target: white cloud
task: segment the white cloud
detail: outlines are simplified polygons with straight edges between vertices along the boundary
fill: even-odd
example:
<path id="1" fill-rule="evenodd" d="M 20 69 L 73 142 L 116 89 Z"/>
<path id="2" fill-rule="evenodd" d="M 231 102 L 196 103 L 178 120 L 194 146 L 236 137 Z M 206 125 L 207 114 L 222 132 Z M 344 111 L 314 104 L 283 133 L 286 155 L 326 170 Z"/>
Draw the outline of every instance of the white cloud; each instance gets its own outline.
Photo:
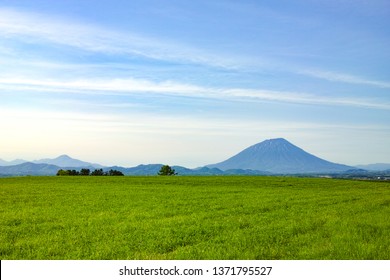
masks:
<path id="1" fill-rule="evenodd" d="M 390 88 L 390 82 L 372 80 L 348 74 L 315 69 L 301 70 L 295 66 L 289 66 L 282 62 L 258 55 L 249 57 L 244 55 L 215 53 L 184 45 L 180 43 L 159 38 L 154 38 L 134 33 L 117 31 L 100 26 L 83 23 L 79 21 L 55 17 L 37 13 L 25 12 L 14 9 L 0 8 L 0 34 L 5 38 L 13 38 L 19 41 L 31 41 L 44 44 L 48 42 L 69 46 L 91 52 L 96 52 L 106 54 L 115 54 L 144 57 L 158 60 L 191 63 L 209 66 L 227 68 L 233 70 L 258 71 L 265 68 L 275 71 L 284 71 L 297 73 L 308 76 L 331 81 L 355 84 L 367 85 L 380 88 Z M 13 50 L 0 46 L 0 52 L 7 53 Z"/>
<path id="2" fill-rule="evenodd" d="M 130 78 L 126 79 L 108 79 L 104 80 L 100 79 L 58 80 L 45 80 L 22 78 L 24 77 L 14 78 L 4 77 L 0 79 L 0 88 L 4 90 L 51 92 L 65 92 L 86 94 L 93 95 L 99 94 L 104 95 L 113 95 L 144 94 L 157 94 L 184 97 L 218 99 L 247 102 L 263 101 L 304 104 L 345 106 L 375 108 L 375 109 L 390 110 L 390 104 L 385 102 L 376 102 L 369 100 L 338 97 L 334 98 L 320 97 L 313 94 L 283 91 L 278 91 L 259 89 L 227 88 L 214 88 L 188 84 L 179 83 L 171 81 L 155 82 L 147 80 Z"/>
<path id="3" fill-rule="evenodd" d="M 68 21 L 56 19 L 49 16 L 40 14 L 23 12 L 11 9 L 6 9 L 2 8 L 0 11 L 0 32 L 5 36 L 11 37 L 16 36 L 20 40 L 24 39 L 29 40 L 40 39 L 93 51 L 111 52 L 124 51 L 123 47 L 118 46 L 121 36 L 112 31 L 83 24 L 73 23 Z M 145 45 L 145 40 L 127 34 L 126 39 L 132 41 L 134 45 L 140 46 Z M 109 44 L 111 39 L 113 44 Z"/>
<path id="4" fill-rule="evenodd" d="M 97 52 L 107 54 L 117 54 L 146 57 L 148 58 L 166 61 L 181 61 L 220 67 L 234 67 L 234 61 L 233 59 L 211 54 L 202 50 L 190 47 L 177 42 L 164 40 L 140 35 L 135 33 L 116 31 L 99 26 L 77 22 L 77 20 L 63 19 L 37 13 L 25 12 L 13 9 L 0 8 L 0 34 L 8 38 L 13 37 L 20 41 L 45 42 L 50 42 L 69 46 L 92 52 Z"/>
<path id="5" fill-rule="evenodd" d="M 200 72 L 209 66 L 228 68 L 246 80 L 263 71 L 274 81 L 278 74 L 286 75 L 297 74 L 342 83 L 364 85 L 381 89 L 390 89 L 390 82 L 372 80 L 347 74 L 318 70 L 299 70 L 299 65 L 290 65 L 288 59 L 276 60 L 280 55 L 261 52 L 261 47 L 254 56 L 236 49 L 233 55 L 188 46 L 175 42 L 126 31 L 118 31 L 72 19 L 11 9 L 0 8 L 0 131 L 5 131 L 0 140 L 0 154 L 10 153 L 38 153 L 41 158 L 46 152 L 83 154 L 96 157 L 95 161 L 111 156 L 124 162 L 130 158 L 136 163 L 158 161 L 173 156 L 185 158 L 188 162 L 210 163 L 225 158 L 233 152 L 266 138 L 285 137 L 292 140 L 307 139 L 307 144 L 322 146 L 325 139 L 340 137 L 346 147 L 351 146 L 350 138 L 363 142 L 355 148 L 357 156 L 370 156 L 367 145 L 371 138 L 384 142 L 389 138 L 388 126 L 377 127 L 373 125 L 366 126 L 330 125 L 318 123 L 301 123 L 288 119 L 278 122 L 259 114 L 250 118 L 229 112 L 208 114 L 174 114 L 169 111 L 180 103 L 170 106 L 159 102 L 158 96 L 185 97 L 196 99 L 212 99 L 236 102 L 267 102 L 368 108 L 390 110 L 389 99 L 383 95 L 376 100 L 369 96 L 365 99 L 339 95 L 335 97 L 320 95 L 315 93 L 273 90 L 264 86 L 248 88 L 229 88 L 224 84 L 232 75 L 227 75 L 222 85 L 213 82 L 213 87 L 203 86 L 201 81 L 211 81 L 213 76 L 206 76 L 210 71 L 197 78 L 197 82 L 180 82 L 146 71 L 136 73 L 137 77 L 153 77 L 154 80 L 135 78 L 132 70 L 138 68 L 123 62 L 138 57 L 173 62 L 169 64 L 175 72 L 175 77 L 182 74 L 177 67 L 189 69 L 195 64 L 202 66 L 195 69 Z M 53 53 L 58 49 L 52 45 L 64 45 L 67 52 L 64 58 L 55 58 L 69 63 L 50 61 L 43 49 Z M 87 58 L 76 65 L 68 62 L 77 58 L 80 50 L 102 59 L 95 64 Z M 110 151 L 105 155 L 97 154 L 96 150 L 102 151 L 101 147 L 114 147 L 117 151 Z M 162 69 L 163 63 L 145 63 L 146 67 Z M 384 158 L 389 152 L 384 144 L 379 150 Z M 358 123 L 375 123 L 362 115 Z M 32 43 L 38 47 L 30 52 L 22 53 Z M 83 98 L 83 95 L 104 95 L 106 98 Z M 175 145 L 175 151 L 166 151 L 166 146 Z M 248 103 L 243 103 L 239 110 L 246 110 Z M 376 116 L 384 116 L 387 112 L 381 111 Z M 143 103 L 142 96 L 151 97 Z M 375 138 L 370 135 L 371 131 L 376 133 Z M 181 110 L 192 109 L 189 105 Z M 239 47 L 244 42 L 235 42 Z M 339 148 L 335 153 L 343 154 Z M 223 115 L 226 119 L 216 119 Z M 321 147 L 314 147 L 314 152 Z M 263 75 L 265 83 L 267 75 Z"/>
<path id="6" fill-rule="evenodd" d="M 366 85 L 372 86 L 380 88 L 390 88 L 390 82 L 371 80 L 356 76 L 348 74 L 328 71 L 314 70 L 305 70 L 303 71 L 298 71 L 298 73 L 330 81 L 334 81 L 339 82 L 355 84 Z"/>

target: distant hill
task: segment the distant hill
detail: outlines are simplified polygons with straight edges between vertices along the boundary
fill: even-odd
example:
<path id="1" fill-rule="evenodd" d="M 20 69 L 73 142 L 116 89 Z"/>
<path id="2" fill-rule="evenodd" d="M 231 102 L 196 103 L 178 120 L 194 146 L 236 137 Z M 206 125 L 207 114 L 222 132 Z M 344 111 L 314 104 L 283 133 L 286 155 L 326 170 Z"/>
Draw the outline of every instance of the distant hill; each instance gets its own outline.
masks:
<path id="1" fill-rule="evenodd" d="M 326 173 L 341 172 L 353 169 L 353 167 L 334 163 L 324 160 L 313 155 L 292 144 L 283 138 L 278 138 L 264 141 L 249 147 L 232 157 L 226 160 L 216 164 L 207 165 L 208 168 L 217 168 L 225 171 L 231 169 L 241 169 L 259 170 L 276 174 Z"/>
<path id="2" fill-rule="evenodd" d="M 383 176 L 389 176 L 390 168 L 390 164 L 376 164 L 363 166 L 367 168 L 358 168 L 330 162 L 319 158 L 306 152 L 282 138 L 277 138 L 264 141 L 247 148 L 234 156 L 222 162 L 215 164 L 211 164 L 203 167 L 192 169 L 181 166 L 172 166 L 179 175 L 207 176 L 208 175 L 216 176 L 231 175 L 266 175 L 289 174 L 308 174 L 311 176 L 318 174 L 329 174 L 333 176 L 336 174 L 349 177 L 363 176 L 372 178 Z M 59 169 L 64 169 L 79 170 L 82 168 L 87 168 L 91 170 L 101 168 L 105 171 L 112 169 L 120 171 L 125 175 L 136 176 L 146 176 L 157 175 L 162 165 L 163 164 L 143 164 L 133 167 L 125 167 L 117 166 L 105 167 L 99 164 L 92 163 L 72 158 L 67 155 L 62 155 L 52 159 L 44 159 L 27 162 L 21 159 L 10 161 L 0 160 L 0 176 L 19 176 L 32 175 L 36 176 L 51 175 L 55 175 Z M 377 172 L 378 169 L 387 170 L 383 171 Z"/>
<path id="3" fill-rule="evenodd" d="M 372 171 L 385 171 L 390 169 L 390 163 L 374 163 L 376 164 L 359 165 L 355 166 L 358 168 L 367 170 Z"/>
<path id="4" fill-rule="evenodd" d="M 10 166 L 0 166 L 0 176 L 24 176 L 28 175 L 35 176 L 54 176 L 59 169 L 68 169 L 80 171 L 81 168 L 89 168 L 91 171 L 95 169 L 94 167 L 73 167 L 75 166 L 62 167 L 50 164 L 26 162 L 21 164 Z M 268 175 L 271 173 L 252 170 L 244 170 L 238 169 L 222 171 L 222 170 L 215 168 L 210 168 L 206 167 L 194 169 L 190 169 L 182 166 L 171 166 L 179 175 L 207 176 L 208 175 Z M 133 176 L 152 176 L 157 175 L 162 165 L 162 164 L 144 164 L 129 168 L 118 166 L 104 167 L 102 171 L 108 171 L 111 169 L 121 171 L 124 175 Z"/>
<path id="5" fill-rule="evenodd" d="M 38 164 L 42 163 L 54 165 L 61 167 L 86 167 L 103 168 L 103 166 L 101 165 L 83 161 L 69 157 L 68 155 L 62 155 L 58 157 L 53 159 L 45 159 L 35 160 L 31 162 L 34 163 L 38 163 Z"/>
<path id="6" fill-rule="evenodd" d="M 61 167 L 84 167 L 101 168 L 105 167 L 99 164 L 87 162 L 72 158 L 70 156 L 66 155 L 62 155 L 52 159 L 49 158 L 30 161 L 27 161 L 22 159 L 18 159 L 10 161 L 7 161 L 0 159 L 0 166 L 5 166 L 20 165 L 18 164 L 29 162 L 37 164 L 44 164 L 55 165 Z"/>
<path id="7" fill-rule="evenodd" d="M 6 161 L 2 159 L 0 159 L 0 166 L 8 166 L 20 164 L 26 162 L 27 162 L 27 161 L 20 159 L 18 159 L 10 161 Z"/>
<path id="8" fill-rule="evenodd" d="M 0 176 L 22 176 L 26 175 L 41 176 L 48 176 L 55 175 L 59 169 L 72 169 L 79 170 L 82 168 L 87 168 L 91 170 L 98 168 L 103 168 L 103 165 L 95 164 L 91 163 L 72 158 L 66 155 L 62 155 L 53 159 L 47 159 L 35 160 L 31 162 L 28 162 L 24 160 L 5 161 L 3 160 L 0 161 Z"/>
<path id="9" fill-rule="evenodd" d="M 102 170 L 107 171 L 113 169 L 120 171 L 125 175 L 146 175 L 144 176 L 153 175 L 157 175 L 157 174 L 160 169 L 162 165 L 163 164 L 153 164 L 143 165 L 144 164 L 133 167 L 129 167 L 129 168 L 118 166 L 107 167 Z"/>
<path id="10" fill-rule="evenodd" d="M 115 169 L 121 171 L 123 174 L 128 175 L 147 175 L 145 176 L 153 175 L 157 175 L 163 164 L 142 164 L 137 166 L 128 168 L 118 166 L 108 167 L 104 169 L 105 171 L 111 169 Z M 179 166 L 172 166 L 173 169 L 175 169 L 175 172 L 181 175 L 186 175 L 193 174 L 193 170 L 185 167 Z"/>
<path id="11" fill-rule="evenodd" d="M 202 175 L 269 175 L 269 172 L 264 172 L 253 170 L 247 170 L 235 169 L 223 171 L 217 168 L 210 168 L 206 167 L 191 169 L 181 166 L 172 166 L 172 167 L 178 175 L 195 175 L 193 176 Z M 130 175 L 134 176 L 139 175 L 144 176 L 157 175 L 160 169 L 164 165 L 160 164 L 142 164 L 135 167 L 126 168 L 118 166 L 107 167 L 102 170 L 107 171 L 113 169 L 120 171 L 126 175 Z"/>
<path id="12" fill-rule="evenodd" d="M 18 176 L 31 175 L 40 176 L 55 175 L 60 168 L 60 167 L 54 165 L 46 164 L 37 164 L 29 162 L 26 162 L 21 164 L 9 166 L 0 166 L 0 175 L 5 176 Z"/>

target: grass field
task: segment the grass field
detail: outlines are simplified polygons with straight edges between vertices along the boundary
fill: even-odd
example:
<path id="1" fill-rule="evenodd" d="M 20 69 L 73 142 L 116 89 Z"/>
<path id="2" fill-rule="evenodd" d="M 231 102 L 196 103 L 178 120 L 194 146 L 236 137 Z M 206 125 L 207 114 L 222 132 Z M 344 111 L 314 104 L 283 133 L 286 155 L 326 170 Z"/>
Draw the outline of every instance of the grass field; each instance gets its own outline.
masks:
<path id="1" fill-rule="evenodd" d="M 0 179 L 0 259 L 337 259 L 390 259 L 390 183 L 324 179 L 269 177 L 162 177 L 25 177 Z"/>

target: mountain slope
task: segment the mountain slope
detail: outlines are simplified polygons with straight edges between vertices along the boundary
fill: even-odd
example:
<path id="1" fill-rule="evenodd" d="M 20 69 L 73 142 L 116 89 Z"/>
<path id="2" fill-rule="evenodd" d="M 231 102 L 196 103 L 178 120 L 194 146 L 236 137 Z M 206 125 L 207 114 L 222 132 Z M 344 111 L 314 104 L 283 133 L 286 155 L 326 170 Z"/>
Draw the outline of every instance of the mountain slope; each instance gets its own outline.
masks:
<path id="1" fill-rule="evenodd" d="M 0 175 L 4 176 L 8 175 L 13 176 L 30 175 L 34 175 L 38 176 L 55 175 L 60 168 L 60 167 L 54 165 L 44 164 L 37 164 L 29 162 L 26 162 L 21 164 L 9 166 L 1 166 L 0 169 Z"/>
<path id="2" fill-rule="evenodd" d="M 21 159 L 18 159 L 10 161 L 6 161 L 2 159 L 0 159 L 0 166 L 8 166 L 15 165 L 23 163 L 27 162 L 26 161 Z"/>
<path id="3" fill-rule="evenodd" d="M 341 172 L 354 168 L 349 166 L 333 163 L 319 158 L 306 152 L 300 148 L 294 145 L 282 138 L 278 138 L 264 141 L 249 147 L 236 155 L 220 163 L 208 165 L 209 168 L 218 168 L 222 170 L 237 169 L 245 169 L 260 170 L 280 174 L 317 173 Z"/>
<path id="4" fill-rule="evenodd" d="M 26 163 L 10 166 L 0 166 L 0 177 L 9 176 L 24 176 L 28 175 L 33 176 L 54 176 L 59 169 L 74 169 L 78 171 L 82 168 L 88 168 L 93 171 L 94 167 L 61 167 L 44 163 L 36 163 L 26 162 Z M 198 169 L 191 169 L 180 166 L 172 166 L 179 175 L 198 175 L 202 176 L 213 175 L 270 175 L 260 171 L 233 169 L 233 170 L 222 171 L 216 168 L 212 168 L 212 169 L 205 167 Z M 156 176 L 162 165 L 163 164 L 149 164 L 145 165 L 139 165 L 135 167 L 126 168 L 119 166 L 112 166 L 103 168 L 104 171 L 108 171 L 112 169 L 120 171 L 125 175 L 136 176 Z"/>
<path id="5" fill-rule="evenodd" d="M 390 164 L 388 163 L 374 163 L 376 164 L 359 165 L 355 166 L 358 168 L 359 168 L 371 171 L 384 171 L 390 169 Z"/>
<path id="6" fill-rule="evenodd" d="M 146 165 L 142 164 L 134 167 L 127 167 L 129 168 L 118 166 L 113 166 L 104 168 L 103 170 L 106 171 L 113 169 L 120 171 L 125 175 L 143 175 L 147 176 L 152 175 L 157 175 L 162 165 L 163 164 L 148 164 Z"/>
<path id="7" fill-rule="evenodd" d="M 178 175 L 192 175 L 196 176 L 219 175 L 270 175 L 266 172 L 255 171 L 251 170 L 242 170 L 238 169 L 222 171 L 222 170 L 215 168 L 209 168 L 205 167 L 201 168 L 191 169 L 181 166 L 172 166 L 172 167 Z M 137 166 L 128 168 L 117 166 L 107 167 L 102 170 L 107 171 L 113 169 L 120 171 L 125 175 L 136 176 L 140 175 L 143 176 L 150 176 L 157 175 L 160 169 L 164 165 L 160 164 L 142 164 Z"/>
<path id="8" fill-rule="evenodd" d="M 67 155 L 62 155 L 58 157 L 53 159 L 44 159 L 31 161 L 34 163 L 41 164 L 48 164 L 55 165 L 61 167 L 89 167 L 102 168 L 103 166 L 96 164 L 91 163 L 72 158 Z"/>

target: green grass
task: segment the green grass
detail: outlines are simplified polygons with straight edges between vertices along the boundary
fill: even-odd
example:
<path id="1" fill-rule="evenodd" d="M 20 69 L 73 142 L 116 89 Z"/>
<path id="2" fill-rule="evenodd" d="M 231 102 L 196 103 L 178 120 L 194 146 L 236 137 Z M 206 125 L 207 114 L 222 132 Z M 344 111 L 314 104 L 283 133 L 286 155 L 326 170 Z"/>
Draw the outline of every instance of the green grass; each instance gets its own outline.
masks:
<path id="1" fill-rule="evenodd" d="M 369 182 L 342 180 L 274 177 L 155 177 L 25 177 L 0 179 L 0 259 L 386 259 L 390 259 L 390 184 L 383 182 Z"/>

